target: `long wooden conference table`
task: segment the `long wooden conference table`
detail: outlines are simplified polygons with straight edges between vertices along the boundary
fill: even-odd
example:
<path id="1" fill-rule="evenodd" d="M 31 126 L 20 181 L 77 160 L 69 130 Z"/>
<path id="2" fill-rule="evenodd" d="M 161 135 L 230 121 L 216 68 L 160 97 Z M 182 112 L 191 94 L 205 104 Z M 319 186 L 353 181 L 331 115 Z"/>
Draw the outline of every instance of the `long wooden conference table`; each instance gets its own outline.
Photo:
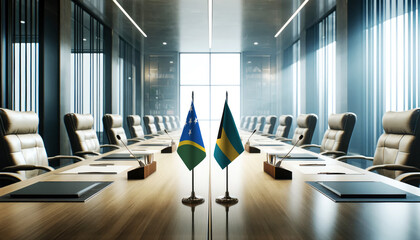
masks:
<path id="1" fill-rule="evenodd" d="M 127 180 L 126 171 L 114 175 L 59 174 L 80 165 L 89 165 L 100 157 L 94 158 L 65 167 L 0 189 L 0 196 L 40 181 L 113 181 L 113 183 L 85 202 L 0 202 L 0 239 L 409 239 L 420 239 L 420 203 L 395 202 L 353 203 L 336 203 L 308 185 L 305 181 L 338 180 L 342 181 L 361 180 L 371 180 L 380 181 L 420 196 L 420 189 L 322 156 L 326 163 L 336 164 L 362 173 L 357 175 L 335 175 L 303 174 L 298 171 L 299 163 L 294 161 L 286 161 L 281 165 L 293 171 L 293 180 L 275 180 L 263 171 L 263 163 L 266 159 L 266 153 L 252 154 L 245 152 L 229 166 L 229 194 L 240 199 L 238 204 L 228 207 L 217 204 L 214 199 L 225 194 L 225 171 L 221 170 L 208 150 L 207 157 L 195 170 L 195 193 L 205 198 L 205 203 L 194 207 L 183 205 L 181 199 L 190 195 L 191 189 L 191 174 L 176 153 L 164 154 L 157 153 L 154 158 L 157 163 L 157 171 L 144 180 Z M 139 166 L 136 161 L 113 161 L 117 165 Z M 288 145 L 284 149 L 288 149 L 292 146 Z"/>

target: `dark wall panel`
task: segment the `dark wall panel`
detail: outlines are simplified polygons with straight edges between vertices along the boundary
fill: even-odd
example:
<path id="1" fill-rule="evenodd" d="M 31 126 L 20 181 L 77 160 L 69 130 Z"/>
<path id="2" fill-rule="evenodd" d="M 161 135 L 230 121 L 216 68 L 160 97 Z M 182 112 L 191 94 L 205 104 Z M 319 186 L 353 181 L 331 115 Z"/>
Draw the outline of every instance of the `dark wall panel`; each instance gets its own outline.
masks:
<path id="1" fill-rule="evenodd" d="M 59 154 L 59 148 L 60 132 L 59 123 L 60 119 L 59 114 L 60 107 L 59 102 L 59 23 L 59 1 L 53 0 L 41 0 L 40 3 L 40 78 L 39 101 L 40 105 L 39 114 L 40 120 L 39 131 L 43 138 L 45 143 L 48 155 L 55 155 Z"/>

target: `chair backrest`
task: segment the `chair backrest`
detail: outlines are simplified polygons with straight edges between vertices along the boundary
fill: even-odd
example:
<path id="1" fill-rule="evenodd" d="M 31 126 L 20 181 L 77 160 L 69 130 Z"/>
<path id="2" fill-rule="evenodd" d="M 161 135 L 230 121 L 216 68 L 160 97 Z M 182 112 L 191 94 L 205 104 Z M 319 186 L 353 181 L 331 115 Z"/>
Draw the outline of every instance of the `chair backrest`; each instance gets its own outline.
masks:
<path id="1" fill-rule="evenodd" d="M 243 128 L 244 129 L 248 129 L 251 121 L 251 116 L 246 116 L 245 118 L 245 122 Z"/>
<path id="2" fill-rule="evenodd" d="M 172 125 L 170 121 L 170 117 L 169 116 L 165 116 L 163 117 L 164 121 L 164 125 L 165 129 L 169 130 L 167 131 L 172 131 Z"/>
<path id="3" fill-rule="evenodd" d="M 177 125 L 175 116 L 170 116 L 170 122 L 172 125 L 172 129 L 174 130 L 178 129 L 178 126 Z"/>
<path id="4" fill-rule="evenodd" d="M 407 111 L 399 112 L 386 112 L 383 117 L 382 121 L 384 132 L 378 140 L 373 162 L 373 165 L 386 164 L 397 164 L 420 167 L 420 141 L 419 137 L 420 127 L 420 108 Z M 388 177 L 394 178 L 401 174 L 401 171 L 378 170 L 379 173 Z"/>
<path id="5" fill-rule="evenodd" d="M 347 153 L 350 141 L 352 134 L 356 121 L 357 116 L 353 113 L 347 112 L 349 113 L 335 114 L 331 114 L 328 119 L 329 130 L 328 128 L 325 133 L 322 141 L 320 150 L 321 152 L 328 151 L 339 151 Z"/>
<path id="6" fill-rule="evenodd" d="M 64 117 L 64 121 L 70 142 L 73 154 L 80 151 L 87 151 L 100 152 L 100 146 L 98 138 L 94 129 L 93 128 L 94 120 L 92 114 L 87 114 L 67 113 Z"/>
<path id="7" fill-rule="evenodd" d="M 123 146 L 128 143 L 124 128 L 123 127 L 123 119 L 121 115 L 115 114 L 106 114 L 103 116 L 103 120 L 104 130 L 107 136 L 109 143 L 114 145 Z M 119 135 L 121 139 L 121 141 L 117 139 L 117 135 Z M 123 140 L 124 144 L 121 142 Z"/>
<path id="8" fill-rule="evenodd" d="M 177 129 L 181 128 L 181 124 L 179 118 L 179 116 L 175 116 L 175 121 L 176 127 Z"/>
<path id="9" fill-rule="evenodd" d="M 38 133 L 38 125 L 39 121 L 38 116 L 35 112 L 21 112 L 0 108 L 0 168 L 17 165 L 29 165 L 48 166 L 48 158 L 42 137 Z M 41 170 L 33 170 L 31 171 L 22 171 L 21 176 L 28 178 L 41 174 Z"/>
<path id="10" fill-rule="evenodd" d="M 162 131 L 166 128 L 165 127 L 163 120 L 163 117 L 159 115 L 158 115 L 156 116 L 155 117 L 155 124 L 157 128 L 157 131 Z"/>
<path id="11" fill-rule="evenodd" d="M 256 129 L 257 121 L 257 116 L 251 116 L 250 121 L 250 125 L 249 123 L 248 130 L 250 131 L 254 131 L 252 130 Z M 257 130 L 258 132 L 258 129 Z"/>
<path id="12" fill-rule="evenodd" d="M 157 134 L 157 129 L 155 123 L 154 117 L 150 115 L 147 115 L 143 117 L 144 126 L 146 130 L 147 134 Z"/>
<path id="13" fill-rule="evenodd" d="M 298 142 L 297 146 L 298 146 L 311 143 L 314 131 L 316 126 L 317 120 L 317 116 L 314 114 L 301 114 L 297 119 L 297 126 L 294 133 L 292 140 L 292 144 L 295 144 L 298 140 L 301 134 L 303 136 L 302 140 Z"/>
<path id="14" fill-rule="evenodd" d="M 266 117 L 265 124 L 262 133 L 269 134 L 273 134 L 275 126 L 277 122 L 277 117 L 273 115 Z"/>
<path id="15" fill-rule="evenodd" d="M 142 138 L 144 137 L 144 133 L 143 128 L 141 124 L 141 120 L 140 116 L 136 115 L 130 115 L 128 116 L 127 117 L 127 122 L 131 137 L 132 138 Z"/>
<path id="16" fill-rule="evenodd" d="M 262 132 L 263 129 L 265 124 L 265 117 L 263 116 L 258 116 L 257 118 L 257 122 L 255 128 L 256 130 L 257 128 L 257 132 Z"/>
<path id="17" fill-rule="evenodd" d="M 279 125 L 276 132 L 276 137 L 287 138 L 289 134 L 291 128 L 292 120 L 293 122 L 293 117 L 290 115 L 281 115 L 279 118 Z"/>
<path id="18" fill-rule="evenodd" d="M 243 128 L 245 124 L 245 116 L 242 116 L 241 119 L 240 124 L 240 128 Z"/>

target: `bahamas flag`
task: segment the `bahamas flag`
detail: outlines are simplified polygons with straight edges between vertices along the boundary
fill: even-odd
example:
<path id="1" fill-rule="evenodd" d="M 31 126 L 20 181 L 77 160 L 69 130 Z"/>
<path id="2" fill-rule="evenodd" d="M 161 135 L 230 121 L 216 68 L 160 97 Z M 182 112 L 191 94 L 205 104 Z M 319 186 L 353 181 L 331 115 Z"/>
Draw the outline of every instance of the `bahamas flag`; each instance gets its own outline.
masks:
<path id="1" fill-rule="evenodd" d="M 216 142 L 216 146 L 214 152 L 214 156 L 219 165 L 223 169 L 227 166 L 244 151 L 244 149 L 237 129 L 232 115 L 228 105 L 226 101 L 225 102 L 224 109 L 218 134 Z"/>
<path id="2" fill-rule="evenodd" d="M 177 152 L 189 170 L 192 170 L 196 166 L 206 157 L 206 153 L 199 126 L 194 106 L 192 102 L 183 130 L 178 147 Z"/>

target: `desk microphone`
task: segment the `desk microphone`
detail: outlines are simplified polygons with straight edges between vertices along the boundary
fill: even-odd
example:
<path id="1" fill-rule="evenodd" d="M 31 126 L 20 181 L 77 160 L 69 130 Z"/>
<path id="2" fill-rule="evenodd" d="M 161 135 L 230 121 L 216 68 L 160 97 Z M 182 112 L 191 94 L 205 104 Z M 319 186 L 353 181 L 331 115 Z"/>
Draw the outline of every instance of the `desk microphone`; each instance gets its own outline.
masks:
<path id="1" fill-rule="evenodd" d="M 275 164 L 276 167 L 280 167 L 282 161 L 289 156 L 289 155 L 299 142 L 303 139 L 303 135 L 300 135 L 298 140 L 292 147 L 288 153 L 279 161 Z"/>
<path id="2" fill-rule="evenodd" d="M 122 143 L 131 155 L 133 158 L 137 160 L 140 166 L 140 167 L 144 167 L 145 165 L 145 163 L 144 163 L 137 158 L 130 150 L 127 146 L 122 140 L 120 136 L 121 135 L 116 135 L 117 139 Z"/>
<path id="3" fill-rule="evenodd" d="M 247 144 L 251 143 L 249 141 L 252 136 L 253 136 L 257 129 L 254 129 L 252 133 L 249 138 L 248 137 Z"/>
<path id="4" fill-rule="evenodd" d="M 170 137 L 171 141 L 172 144 L 174 141 L 172 137 L 171 137 L 166 129 L 164 129 L 164 132 Z"/>

